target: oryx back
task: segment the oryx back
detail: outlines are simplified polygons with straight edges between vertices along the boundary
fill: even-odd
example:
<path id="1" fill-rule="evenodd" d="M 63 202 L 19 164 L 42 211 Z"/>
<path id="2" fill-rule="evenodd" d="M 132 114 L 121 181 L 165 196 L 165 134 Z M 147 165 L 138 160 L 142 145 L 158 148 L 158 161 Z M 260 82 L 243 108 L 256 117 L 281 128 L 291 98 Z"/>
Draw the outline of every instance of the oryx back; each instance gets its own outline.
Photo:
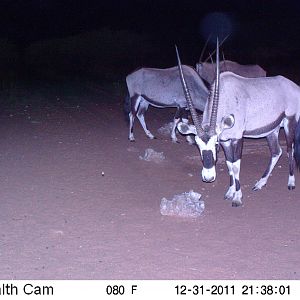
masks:
<path id="1" fill-rule="evenodd" d="M 228 72 L 226 71 L 232 72 L 238 75 L 249 78 L 266 77 L 266 72 L 263 68 L 258 65 L 242 65 L 236 62 L 227 60 L 225 60 L 220 62 L 220 72 Z M 216 67 L 215 63 L 211 63 L 205 62 L 204 63 L 200 63 L 196 65 L 197 72 L 198 72 L 200 76 L 210 84 L 212 84 L 215 79 L 215 71 Z"/>
<path id="2" fill-rule="evenodd" d="M 130 74 L 126 78 L 126 80 L 130 96 L 131 98 L 135 95 L 140 95 L 148 101 L 151 105 L 159 107 L 186 107 L 186 102 L 183 91 L 180 84 L 180 79 L 178 76 L 178 67 L 173 67 L 165 69 L 147 68 L 142 68 Z M 203 111 L 208 93 L 207 89 L 197 72 L 192 67 L 184 65 L 183 67 L 185 75 L 189 84 L 189 87 L 194 98 L 196 108 Z"/>
<path id="3" fill-rule="evenodd" d="M 266 136 L 280 124 L 284 118 L 289 118 L 294 117 L 298 121 L 300 113 L 300 88 L 294 83 L 288 79 L 282 76 L 257 78 L 248 78 L 242 77 L 231 72 L 225 72 L 220 75 L 220 93 L 217 120 L 217 126 L 220 124 L 223 118 L 231 114 L 235 115 L 235 125 L 230 129 L 223 132 L 221 138 L 226 139 L 229 137 L 233 138 L 250 137 L 262 137 Z M 207 122 L 211 113 L 211 106 L 204 109 L 204 122 Z"/>

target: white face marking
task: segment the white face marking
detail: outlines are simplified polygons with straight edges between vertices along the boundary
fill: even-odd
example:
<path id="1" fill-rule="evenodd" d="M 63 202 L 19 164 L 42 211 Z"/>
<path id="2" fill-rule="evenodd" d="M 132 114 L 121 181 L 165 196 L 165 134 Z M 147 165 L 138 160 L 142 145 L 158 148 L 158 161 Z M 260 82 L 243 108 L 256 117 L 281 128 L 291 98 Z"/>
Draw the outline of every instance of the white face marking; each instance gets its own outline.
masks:
<path id="1" fill-rule="evenodd" d="M 215 135 L 211 137 L 210 138 L 207 143 L 206 143 L 196 135 L 195 137 L 195 141 L 199 148 L 201 153 L 205 150 L 209 151 L 208 150 L 212 151 L 215 162 L 216 160 L 216 145 L 218 140 L 218 136 L 216 135 Z"/>
<path id="2" fill-rule="evenodd" d="M 214 165 L 213 167 L 208 169 L 203 167 L 202 172 L 202 177 L 203 181 L 207 182 L 211 182 L 215 181 L 216 177 L 216 170 Z"/>
<path id="3" fill-rule="evenodd" d="M 203 167 L 202 172 L 202 177 L 203 181 L 207 182 L 211 182 L 215 180 L 216 178 L 216 171 L 215 167 L 216 157 L 216 153 L 217 135 L 215 135 L 211 137 L 210 138 L 207 143 L 206 143 L 196 135 L 195 137 L 195 141 L 198 146 L 199 149 L 201 154 L 202 160 L 202 162 L 204 158 L 203 151 L 211 151 L 213 157 L 213 161 L 210 161 L 214 164 L 209 168 L 205 167 Z"/>

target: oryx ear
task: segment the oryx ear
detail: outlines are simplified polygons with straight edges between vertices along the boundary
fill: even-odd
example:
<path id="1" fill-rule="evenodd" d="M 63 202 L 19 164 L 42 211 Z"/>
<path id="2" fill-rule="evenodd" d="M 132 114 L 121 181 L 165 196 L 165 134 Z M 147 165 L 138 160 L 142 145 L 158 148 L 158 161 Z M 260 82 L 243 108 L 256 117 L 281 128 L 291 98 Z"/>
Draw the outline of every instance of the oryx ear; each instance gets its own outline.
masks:
<path id="1" fill-rule="evenodd" d="M 235 118 L 233 114 L 231 114 L 227 116 L 222 118 L 221 125 L 221 131 L 226 130 L 224 129 L 229 129 L 233 127 L 235 122 Z"/>
<path id="2" fill-rule="evenodd" d="M 177 128 L 181 134 L 187 135 L 190 134 L 197 135 L 196 129 L 194 125 L 190 125 L 182 122 L 179 122 L 177 126 Z"/>

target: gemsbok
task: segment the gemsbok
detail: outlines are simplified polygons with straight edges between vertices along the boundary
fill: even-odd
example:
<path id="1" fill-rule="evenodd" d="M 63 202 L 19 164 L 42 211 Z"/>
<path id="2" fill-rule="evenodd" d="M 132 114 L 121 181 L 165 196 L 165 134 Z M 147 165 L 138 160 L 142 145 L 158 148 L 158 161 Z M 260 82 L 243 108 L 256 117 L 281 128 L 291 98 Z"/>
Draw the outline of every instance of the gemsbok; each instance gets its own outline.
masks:
<path id="1" fill-rule="evenodd" d="M 271 158 L 267 168 L 261 178 L 254 186 L 253 190 L 260 190 L 266 183 L 282 152 L 278 139 L 279 130 L 283 126 L 286 138 L 289 167 L 288 189 L 295 189 L 294 166 L 300 167 L 300 87 L 290 80 L 282 76 L 254 78 L 245 78 L 230 72 L 220 73 L 219 62 L 219 47 L 217 41 L 216 78 L 211 87 L 210 94 L 204 110 L 202 121 L 198 116 L 193 103 L 193 96 L 189 91 L 189 81 L 184 75 L 177 49 L 177 55 L 180 78 L 185 95 L 192 117 L 194 125 L 179 122 L 177 127 L 182 134 L 195 134 L 195 141 L 200 151 L 203 164 L 202 177 L 203 182 L 213 182 L 216 178 L 216 170 L 215 166 L 217 158 L 216 148 L 219 143 L 224 151 L 230 178 L 230 186 L 224 198 L 232 201 L 232 206 L 242 206 L 242 194 L 240 182 L 240 171 L 243 137 L 256 138 L 266 137 L 271 154 Z"/>
<path id="2" fill-rule="evenodd" d="M 257 65 L 243 65 L 233 61 L 228 60 L 224 60 L 222 61 L 221 61 L 219 66 L 220 70 L 220 73 L 224 72 L 229 71 L 241 76 L 251 78 L 262 77 L 266 77 L 266 72 L 261 66 Z M 215 79 L 216 64 L 214 63 L 204 62 L 200 62 L 196 64 L 196 70 L 202 79 L 204 79 L 207 83 L 212 84 Z"/>
<path id="3" fill-rule="evenodd" d="M 141 124 L 144 131 L 149 138 L 153 140 L 154 136 L 147 127 L 145 119 L 145 114 L 150 104 L 151 106 L 162 108 L 173 107 L 177 109 L 171 133 L 172 142 L 177 142 L 176 131 L 176 127 L 181 118 L 183 122 L 187 123 L 188 119 L 186 110 L 187 106 L 186 100 L 181 85 L 177 66 L 170 68 L 164 69 L 146 68 L 142 68 L 135 71 L 127 76 L 126 79 L 129 95 L 126 97 L 125 104 L 129 109 L 129 141 L 135 141 L 133 132 L 133 128 L 135 117 L 137 117 Z M 203 112 L 208 96 L 208 90 L 199 75 L 194 68 L 183 64 L 182 69 L 185 76 L 189 82 L 190 89 L 190 93 L 195 100 L 194 107 Z"/>

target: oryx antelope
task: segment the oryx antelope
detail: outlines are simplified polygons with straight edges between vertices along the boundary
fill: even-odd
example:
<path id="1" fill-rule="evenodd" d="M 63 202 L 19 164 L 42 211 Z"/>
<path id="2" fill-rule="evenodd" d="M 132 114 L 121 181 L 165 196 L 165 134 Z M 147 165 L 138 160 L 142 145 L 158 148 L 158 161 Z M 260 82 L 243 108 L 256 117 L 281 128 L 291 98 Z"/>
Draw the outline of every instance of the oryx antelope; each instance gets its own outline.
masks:
<path id="1" fill-rule="evenodd" d="M 300 165 L 300 87 L 283 76 L 255 78 L 245 78 L 230 72 L 220 74 L 219 63 L 219 53 L 217 50 L 217 61 L 216 80 L 212 86 L 209 98 L 203 113 L 203 121 L 200 120 L 194 108 L 192 98 L 188 88 L 188 80 L 181 71 L 181 65 L 179 55 L 178 60 L 181 81 L 193 120 L 194 125 L 190 125 L 180 122 L 177 127 L 182 134 L 194 134 L 196 143 L 200 151 L 203 164 L 202 177 L 203 181 L 208 182 L 214 181 L 216 177 L 216 147 L 219 142 L 224 151 L 230 178 L 230 186 L 224 198 L 231 200 L 233 206 L 240 206 L 242 202 L 242 194 L 240 182 L 240 168 L 242 152 L 243 137 L 256 138 L 266 137 L 271 154 L 271 158 L 268 166 L 262 177 L 255 185 L 253 189 L 258 190 L 264 186 L 282 153 L 278 140 L 280 127 L 284 128 L 286 137 L 289 166 L 288 189 L 295 189 L 294 163 L 299 169 Z"/>
<path id="2" fill-rule="evenodd" d="M 228 60 L 224 60 L 222 61 L 221 61 L 219 66 L 220 70 L 221 73 L 227 71 L 229 71 L 241 76 L 251 78 L 262 77 L 266 77 L 266 72 L 263 68 L 258 65 L 242 65 L 236 62 Z M 200 76 L 200 77 L 206 81 L 210 84 L 212 84 L 215 79 L 215 75 L 216 67 L 215 63 L 201 62 L 200 62 L 196 64 L 196 70 Z"/>
<path id="3" fill-rule="evenodd" d="M 144 116 L 150 104 L 151 105 L 160 108 L 173 107 L 177 108 L 171 134 L 172 141 L 176 142 L 176 127 L 181 118 L 187 123 L 186 108 L 187 106 L 185 97 L 181 85 L 177 67 L 174 67 L 165 69 L 142 68 L 128 75 L 126 79 L 129 95 L 127 98 L 129 110 L 129 140 L 134 141 L 133 127 L 135 118 L 136 116 L 138 118 L 146 134 L 151 140 L 155 136 L 148 130 Z M 203 112 L 208 96 L 208 90 L 195 69 L 189 66 L 183 65 L 182 67 L 185 78 L 188 80 L 191 94 L 195 100 L 194 107 Z"/>

